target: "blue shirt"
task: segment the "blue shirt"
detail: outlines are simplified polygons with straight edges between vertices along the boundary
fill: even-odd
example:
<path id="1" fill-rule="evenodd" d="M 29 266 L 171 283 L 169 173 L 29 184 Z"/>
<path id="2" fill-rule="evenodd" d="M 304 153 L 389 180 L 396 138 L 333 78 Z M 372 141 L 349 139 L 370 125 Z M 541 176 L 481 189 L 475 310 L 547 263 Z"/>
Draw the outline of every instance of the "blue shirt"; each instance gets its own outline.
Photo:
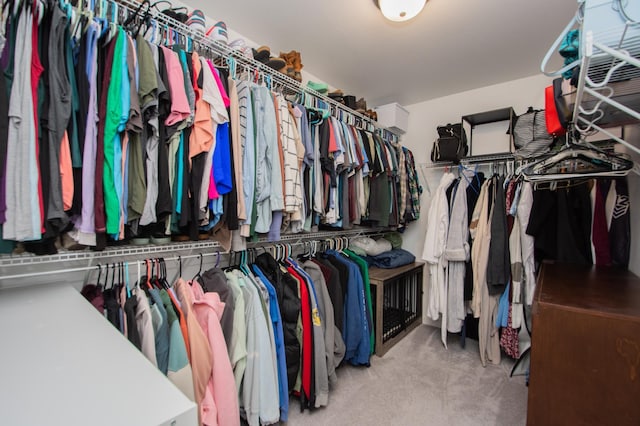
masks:
<path id="1" fill-rule="evenodd" d="M 219 194 L 224 195 L 230 192 L 233 184 L 232 179 L 229 132 L 229 123 L 222 123 L 217 126 L 216 135 L 216 143 L 213 155 L 212 166 L 214 180 Z"/>
<path id="2" fill-rule="evenodd" d="M 370 345 L 369 328 L 367 318 L 366 298 L 364 290 L 364 284 L 362 276 L 358 266 L 334 250 L 330 250 L 325 253 L 335 256 L 337 261 L 347 266 L 349 273 L 347 287 L 347 291 L 344 303 L 343 329 L 342 332 L 344 341 L 346 346 L 346 350 L 344 359 L 354 365 L 369 365 Z"/>

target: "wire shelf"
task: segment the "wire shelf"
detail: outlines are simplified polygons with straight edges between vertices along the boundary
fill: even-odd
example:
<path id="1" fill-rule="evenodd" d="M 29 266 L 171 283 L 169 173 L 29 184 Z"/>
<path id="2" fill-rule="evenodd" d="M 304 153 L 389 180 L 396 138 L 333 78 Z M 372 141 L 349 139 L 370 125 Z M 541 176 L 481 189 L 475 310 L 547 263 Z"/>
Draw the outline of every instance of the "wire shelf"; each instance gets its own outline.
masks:
<path id="1" fill-rule="evenodd" d="M 314 97 L 330 106 L 334 117 L 342 120 L 351 125 L 371 131 L 375 131 L 382 137 L 393 142 L 398 142 L 398 136 L 368 117 L 302 84 L 287 75 L 283 74 L 252 58 L 245 56 L 242 52 L 216 40 L 206 38 L 203 34 L 176 20 L 155 10 L 150 10 L 149 15 L 159 23 L 193 40 L 195 44 L 203 47 L 222 57 L 235 59 L 241 68 L 246 68 L 252 72 L 257 71 L 262 74 L 270 76 L 273 81 L 290 91 L 307 94 Z M 135 13 L 141 4 L 133 0 L 116 0 L 117 3 L 125 7 L 130 15 Z"/>

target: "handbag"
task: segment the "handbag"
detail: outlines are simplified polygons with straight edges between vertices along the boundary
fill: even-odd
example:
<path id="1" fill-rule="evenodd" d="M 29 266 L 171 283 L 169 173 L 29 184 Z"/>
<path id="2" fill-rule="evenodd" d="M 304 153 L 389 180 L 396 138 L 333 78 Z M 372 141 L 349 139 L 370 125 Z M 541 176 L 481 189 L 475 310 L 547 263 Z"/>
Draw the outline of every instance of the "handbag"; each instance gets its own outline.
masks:
<path id="1" fill-rule="evenodd" d="M 554 141 L 552 136 L 548 133 L 545 114 L 545 110 L 535 110 L 530 106 L 527 112 L 517 117 L 513 126 L 513 136 L 516 149 L 515 155 L 526 158 L 533 157 L 546 153 Z"/>
<path id="2" fill-rule="evenodd" d="M 562 93 L 562 78 L 557 78 L 553 80 L 553 84 L 545 89 L 545 116 L 548 133 L 556 137 L 564 135 L 571 119 L 572 114 L 566 103 Z"/>
<path id="3" fill-rule="evenodd" d="M 466 134 L 461 122 L 454 124 L 448 124 L 445 126 L 438 126 L 437 130 L 439 137 L 434 143 L 431 153 L 431 158 L 432 162 L 450 162 L 459 163 L 460 160 L 468 154 L 468 148 Z"/>

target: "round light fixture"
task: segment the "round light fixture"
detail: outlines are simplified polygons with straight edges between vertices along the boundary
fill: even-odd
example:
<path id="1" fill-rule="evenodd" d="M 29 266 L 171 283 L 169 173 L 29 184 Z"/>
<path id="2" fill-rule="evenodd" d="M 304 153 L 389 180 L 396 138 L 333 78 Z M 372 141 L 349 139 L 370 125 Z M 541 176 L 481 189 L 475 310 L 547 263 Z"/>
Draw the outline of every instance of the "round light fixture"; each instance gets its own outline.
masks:
<path id="1" fill-rule="evenodd" d="M 374 0 L 384 16 L 389 20 L 399 22 L 410 20 L 419 14 L 425 6 L 427 0 Z"/>

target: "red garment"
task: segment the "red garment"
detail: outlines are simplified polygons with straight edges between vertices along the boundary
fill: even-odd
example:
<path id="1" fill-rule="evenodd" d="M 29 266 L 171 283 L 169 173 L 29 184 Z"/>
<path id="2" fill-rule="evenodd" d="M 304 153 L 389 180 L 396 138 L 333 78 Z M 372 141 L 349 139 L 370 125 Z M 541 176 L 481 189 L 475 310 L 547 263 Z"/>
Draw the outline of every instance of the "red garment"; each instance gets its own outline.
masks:
<path id="1" fill-rule="evenodd" d="M 35 157 L 39 159 L 38 113 L 38 97 L 37 93 L 38 89 L 39 81 L 44 70 L 39 57 L 38 50 L 38 21 L 35 16 L 35 10 L 34 15 L 32 31 L 32 50 L 31 73 L 32 100 L 34 105 L 35 141 Z M 41 232 L 45 233 L 44 220 L 45 222 L 44 206 L 40 168 L 38 168 L 38 181 L 37 185 L 40 214 Z"/>
<path id="2" fill-rule="evenodd" d="M 337 152 L 338 150 L 338 146 L 335 137 L 334 128 L 331 120 L 328 120 L 329 130 L 329 139 L 328 152 L 330 153 Z"/>
<path id="3" fill-rule="evenodd" d="M 313 363 L 313 351 L 311 307 L 309 301 L 308 289 L 305 282 L 291 266 L 286 269 L 298 282 L 300 291 L 301 307 L 301 313 L 303 333 L 302 358 L 302 389 L 306 400 L 309 400 L 311 395 L 311 383 Z"/>
<path id="4" fill-rule="evenodd" d="M 512 306 L 510 303 L 508 314 L 508 326 L 502 329 L 502 334 L 500 340 L 500 346 L 504 349 L 505 353 L 514 359 L 518 359 L 520 357 L 519 350 L 519 337 L 517 329 L 512 328 Z"/>

